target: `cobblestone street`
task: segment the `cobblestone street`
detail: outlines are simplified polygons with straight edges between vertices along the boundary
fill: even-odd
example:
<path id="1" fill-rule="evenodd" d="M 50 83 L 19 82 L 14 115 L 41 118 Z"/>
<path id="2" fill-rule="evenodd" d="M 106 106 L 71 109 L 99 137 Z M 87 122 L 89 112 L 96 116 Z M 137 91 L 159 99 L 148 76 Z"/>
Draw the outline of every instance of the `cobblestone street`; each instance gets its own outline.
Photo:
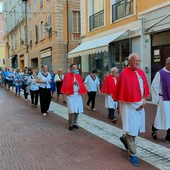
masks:
<path id="1" fill-rule="evenodd" d="M 1 119 L 0 128 L 0 170 L 79 170 L 81 169 L 88 170 L 96 169 L 94 170 L 128 169 L 132 170 L 137 168 L 129 163 L 126 151 L 113 145 L 102 139 L 80 128 L 79 130 L 71 131 L 68 130 L 68 125 L 66 120 L 52 113 L 50 113 L 48 117 L 41 117 L 39 109 L 32 109 L 29 103 L 25 102 L 21 96 L 21 98 L 17 98 L 10 92 L 0 89 L 0 108 L 1 106 L 0 115 Z M 141 160 L 141 166 L 137 169 L 157 169 Z"/>

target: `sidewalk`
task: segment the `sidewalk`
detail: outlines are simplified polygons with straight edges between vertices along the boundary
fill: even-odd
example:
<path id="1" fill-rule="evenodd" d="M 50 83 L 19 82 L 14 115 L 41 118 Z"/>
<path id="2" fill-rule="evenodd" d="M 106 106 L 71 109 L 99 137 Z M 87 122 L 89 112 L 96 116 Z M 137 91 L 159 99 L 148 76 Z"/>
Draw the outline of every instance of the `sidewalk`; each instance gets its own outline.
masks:
<path id="1" fill-rule="evenodd" d="M 48 117 L 41 117 L 39 109 L 32 109 L 29 102 L 25 102 L 22 97 L 20 98 L 15 97 L 12 93 L 8 92 L 3 89 L 0 89 L 0 108 L 1 106 L 0 115 L 1 120 L 0 127 L 0 170 L 122 170 L 127 169 L 132 170 L 137 168 L 129 163 L 126 151 L 113 145 L 102 139 L 80 128 L 79 130 L 69 131 L 67 121 L 59 116 L 55 115 L 54 113 L 50 113 Z M 152 170 L 156 168 L 141 160 L 141 165 L 138 169 Z"/>
<path id="2" fill-rule="evenodd" d="M 106 108 L 104 107 L 105 103 L 105 97 L 106 96 L 97 94 L 96 99 L 96 107 L 97 111 L 95 112 L 86 109 L 87 95 L 84 95 L 83 97 L 84 107 L 85 109 L 84 114 L 85 114 L 91 117 L 104 122 L 113 126 L 120 128 L 122 128 L 121 119 L 121 115 L 116 113 L 117 114 L 115 114 L 118 119 L 117 123 L 115 124 L 111 123 L 113 122 L 107 118 L 108 114 L 108 112 Z M 148 102 L 145 109 L 146 113 L 146 132 L 139 135 L 142 137 L 146 139 L 151 141 L 152 142 L 159 144 L 168 148 L 170 148 L 170 144 L 166 142 L 165 141 L 166 131 L 158 131 L 158 139 L 156 140 L 152 139 L 151 134 L 151 127 L 154 121 L 156 113 L 156 105 L 155 105 L 150 102 Z M 56 102 L 56 95 L 55 93 L 53 101 Z M 65 104 L 62 104 L 62 102 L 60 102 L 61 105 L 66 106 Z"/>

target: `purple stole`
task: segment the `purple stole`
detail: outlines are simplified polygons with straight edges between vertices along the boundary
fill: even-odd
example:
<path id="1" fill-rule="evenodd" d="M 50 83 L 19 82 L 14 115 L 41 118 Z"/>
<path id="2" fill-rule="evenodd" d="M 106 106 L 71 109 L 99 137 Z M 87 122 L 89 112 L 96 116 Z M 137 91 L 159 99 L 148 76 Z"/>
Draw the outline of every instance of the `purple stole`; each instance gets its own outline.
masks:
<path id="1" fill-rule="evenodd" d="M 163 100 L 166 101 L 170 101 L 170 73 L 167 72 L 163 70 L 160 70 L 159 73 L 160 73 L 160 77 L 162 89 Z"/>

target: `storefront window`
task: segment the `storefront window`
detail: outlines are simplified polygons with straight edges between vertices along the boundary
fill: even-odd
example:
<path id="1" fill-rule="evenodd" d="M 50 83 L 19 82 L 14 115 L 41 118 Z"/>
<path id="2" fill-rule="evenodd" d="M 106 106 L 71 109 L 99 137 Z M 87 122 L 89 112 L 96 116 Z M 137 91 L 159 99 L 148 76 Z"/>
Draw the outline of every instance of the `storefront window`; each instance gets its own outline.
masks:
<path id="1" fill-rule="evenodd" d="M 122 41 L 112 44 L 111 47 L 113 48 L 112 52 L 113 50 L 113 54 L 111 56 L 111 60 L 113 64 L 111 65 L 118 67 L 119 71 L 119 72 L 123 69 L 125 68 L 128 63 L 127 64 L 127 59 L 130 53 L 129 45 L 129 41 L 127 40 L 123 41 Z"/>
<path id="2" fill-rule="evenodd" d="M 90 74 L 93 69 L 94 69 L 98 70 L 99 74 L 100 75 L 98 75 L 101 81 L 103 81 L 104 77 L 107 75 L 109 67 L 109 61 L 108 52 L 100 52 L 102 53 L 90 54 L 89 57 L 90 72 Z"/>

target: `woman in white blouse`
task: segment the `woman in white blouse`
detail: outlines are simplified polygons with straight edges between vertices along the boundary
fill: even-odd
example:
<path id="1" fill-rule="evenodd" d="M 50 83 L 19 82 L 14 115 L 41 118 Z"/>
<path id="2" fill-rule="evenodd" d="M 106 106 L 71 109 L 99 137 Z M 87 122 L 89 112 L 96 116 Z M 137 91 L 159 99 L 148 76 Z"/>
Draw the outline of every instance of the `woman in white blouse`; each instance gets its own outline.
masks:
<path id="1" fill-rule="evenodd" d="M 62 94 L 63 103 L 67 103 L 65 101 L 65 95 L 61 93 L 61 88 L 63 81 L 64 78 L 63 69 L 59 68 L 58 71 L 59 72 L 55 75 L 54 82 L 56 82 L 57 92 L 57 101 L 58 103 L 60 94 Z"/>
<path id="2" fill-rule="evenodd" d="M 39 83 L 40 96 L 40 100 L 41 112 L 43 116 L 46 116 L 49 109 L 50 104 L 51 100 L 51 85 L 50 87 L 51 79 L 51 74 L 46 70 L 48 70 L 48 66 L 46 65 L 42 65 L 42 71 L 40 71 L 36 79 L 36 83 Z"/>

